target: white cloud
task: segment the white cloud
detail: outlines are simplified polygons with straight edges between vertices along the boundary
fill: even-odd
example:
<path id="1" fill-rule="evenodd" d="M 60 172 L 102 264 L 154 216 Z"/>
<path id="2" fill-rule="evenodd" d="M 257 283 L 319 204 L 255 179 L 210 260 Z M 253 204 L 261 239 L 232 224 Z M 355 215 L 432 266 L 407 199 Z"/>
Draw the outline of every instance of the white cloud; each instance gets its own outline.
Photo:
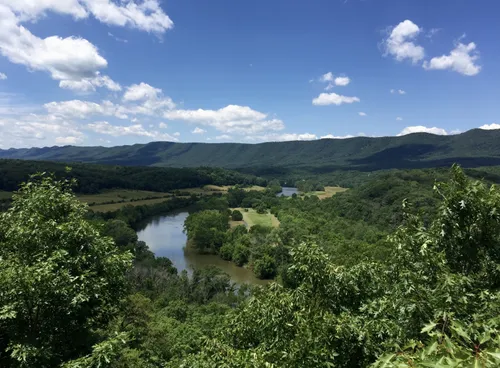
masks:
<path id="1" fill-rule="evenodd" d="M 332 82 L 334 81 L 334 77 L 332 72 L 328 72 L 320 77 L 320 81 L 323 82 Z"/>
<path id="2" fill-rule="evenodd" d="M 397 117 L 396 119 L 397 121 L 401 121 L 404 119 L 401 117 Z"/>
<path id="3" fill-rule="evenodd" d="M 398 92 L 401 96 L 402 95 L 406 94 L 406 91 L 399 89 Z"/>
<path id="4" fill-rule="evenodd" d="M 98 52 L 97 48 L 88 41 L 82 38 L 72 37 L 63 38 L 56 36 L 52 36 L 42 39 L 37 37 L 24 27 L 18 24 L 18 20 L 15 15 L 8 7 L 0 5 L 0 21 L 2 25 L 0 32 L 0 53 L 14 63 L 24 65 L 31 70 L 39 70 L 49 72 L 54 80 L 79 80 L 83 78 L 90 78 L 96 76 L 97 71 L 107 66 L 107 62 Z"/>
<path id="5" fill-rule="evenodd" d="M 350 78 L 346 77 L 348 76 L 344 76 L 334 77 L 334 76 L 332 72 L 328 72 L 320 77 L 319 80 L 321 82 L 328 83 L 328 84 L 325 88 L 325 90 L 330 90 L 336 86 L 347 86 L 350 82 Z"/>
<path id="6" fill-rule="evenodd" d="M 401 136 L 414 133 L 428 133 L 438 135 L 448 135 L 447 131 L 441 128 L 434 127 L 416 126 L 411 126 L 404 128 L 397 136 Z"/>
<path id="7" fill-rule="evenodd" d="M 53 12 L 61 14 L 71 15 L 76 19 L 82 19 L 87 18 L 90 14 L 100 21 L 106 24 L 133 28 L 148 32 L 152 32 L 160 34 L 173 27 L 173 22 L 164 12 L 160 6 L 158 0 L 135 0 L 121 1 L 119 5 L 114 1 L 108 0 L 0 0 L 0 5 L 7 5 L 16 15 L 20 21 L 33 21 L 44 16 L 48 12 Z"/>
<path id="8" fill-rule="evenodd" d="M 197 134 L 202 134 L 206 133 L 206 130 L 205 130 L 201 128 L 197 127 L 190 133 Z"/>
<path id="9" fill-rule="evenodd" d="M 66 145 L 72 145 L 77 144 L 81 142 L 81 138 L 80 137 L 70 136 L 67 136 L 63 137 L 57 137 L 56 136 L 55 141 L 57 144 Z"/>
<path id="10" fill-rule="evenodd" d="M 233 138 L 229 135 L 225 134 L 217 136 L 214 138 L 217 140 L 229 140 Z"/>
<path id="11" fill-rule="evenodd" d="M 358 114 L 361 116 L 366 116 L 368 115 L 364 112 L 359 112 Z"/>
<path id="12" fill-rule="evenodd" d="M 113 81 L 110 77 L 106 76 L 102 76 L 98 74 L 96 77 L 90 78 L 86 78 L 79 80 L 63 80 L 58 84 L 62 88 L 69 89 L 74 91 L 83 92 L 92 92 L 96 91 L 96 87 L 103 87 L 109 90 L 114 91 L 120 91 L 122 88 L 119 83 Z"/>
<path id="13" fill-rule="evenodd" d="M 268 119 L 267 114 L 254 110 L 247 106 L 229 105 L 225 107 L 217 110 L 206 110 L 202 109 L 194 110 L 172 110 L 164 113 L 164 117 L 171 120 L 181 120 L 190 123 L 194 123 L 213 127 L 217 130 L 225 133 L 248 134 L 258 133 L 264 131 L 276 131 L 284 129 L 284 125 L 282 121 L 278 119 Z"/>
<path id="14" fill-rule="evenodd" d="M 100 104 L 88 101 L 76 100 L 68 100 L 70 101 L 51 102 L 44 105 L 48 112 L 59 116 L 79 118 L 84 119 L 94 115 L 113 116 L 123 119 L 127 118 L 123 107 L 116 105 L 109 101 L 104 101 Z"/>
<path id="15" fill-rule="evenodd" d="M 340 86 L 347 86 L 350 82 L 350 78 L 346 77 L 336 77 L 335 80 L 335 85 Z"/>
<path id="16" fill-rule="evenodd" d="M 128 43 L 128 40 L 127 39 L 123 39 L 115 36 L 115 35 L 110 32 L 108 32 L 108 36 L 112 37 L 114 39 L 119 42 Z"/>
<path id="17" fill-rule="evenodd" d="M 149 131 L 144 128 L 141 124 L 136 124 L 127 126 L 123 125 L 113 125 L 106 121 L 100 121 L 96 122 L 87 124 L 87 128 L 90 130 L 100 134 L 110 135 L 115 137 L 126 136 L 141 136 L 155 139 L 171 141 L 178 141 L 178 139 L 165 133 L 161 133 L 157 131 Z"/>
<path id="18" fill-rule="evenodd" d="M 408 59 L 412 61 L 412 63 L 416 63 L 420 61 L 424 58 L 425 54 L 424 48 L 418 45 L 413 42 L 422 30 L 416 24 L 409 20 L 405 20 L 393 28 L 388 38 L 384 42 L 385 50 L 386 54 L 392 55 L 397 61 L 401 61 Z"/>
<path id="19" fill-rule="evenodd" d="M 55 35 L 40 39 L 21 24 L 25 22 L 33 22 L 51 12 L 72 16 L 76 19 L 85 19 L 91 14 L 101 22 L 112 25 L 125 26 L 159 34 L 173 27 L 173 23 L 160 6 L 158 0 L 134 0 L 122 1 L 118 4 L 113 0 L 0 0 L 0 53 L 13 63 L 26 66 L 30 71 L 44 71 L 49 73 L 53 79 L 60 81 L 60 87 L 85 92 L 94 91 L 96 87 L 105 87 L 113 91 L 117 91 L 121 89 L 118 84 L 106 76 L 100 76 L 99 71 L 107 67 L 107 60 L 99 54 L 98 48 L 87 40 L 80 37 L 69 37 L 63 38 Z"/>
<path id="20" fill-rule="evenodd" d="M 466 45 L 462 43 L 458 43 L 455 48 L 451 51 L 449 55 L 443 55 L 439 57 L 434 57 L 429 61 L 425 61 L 423 65 L 424 69 L 429 70 L 441 70 L 450 69 L 463 75 L 470 76 L 478 75 L 482 67 L 474 63 L 479 59 L 479 54 L 476 50 L 476 44 L 472 42 Z"/>
<path id="21" fill-rule="evenodd" d="M 250 136 L 246 136 L 244 139 L 248 141 L 297 141 L 314 140 L 318 138 L 317 135 L 309 133 L 304 133 L 300 134 L 296 133 L 287 133 L 279 134 L 273 133 L 275 134 L 270 134 Z"/>
<path id="22" fill-rule="evenodd" d="M 180 132 L 176 132 L 172 134 L 174 135 L 172 136 L 179 137 L 180 137 L 181 133 Z"/>
<path id="23" fill-rule="evenodd" d="M 312 100 L 313 105 L 321 106 L 335 104 L 333 105 L 340 105 L 346 103 L 348 104 L 356 102 L 360 102 L 360 99 L 357 97 L 351 97 L 339 95 L 335 93 L 322 93 L 317 97 Z"/>
<path id="24" fill-rule="evenodd" d="M 330 134 L 326 134 L 328 135 L 321 136 L 320 139 L 344 139 L 351 138 L 355 137 L 353 135 L 337 136 Z"/>
<path id="25" fill-rule="evenodd" d="M 163 129 L 167 129 L 168 127 L 169 126 L 165 123 L 164 122 L 160 122 L 158 126 L 159 126 L 159 128 Z"/>
<path id="26" fill-rule="evenodd" d="M 74 144 L 81 143 L 85 137 L 76 124 L 70 120 L 52 115 L 41 115 L 30 113 L 32 114 L 19 115 L 6 118 L 6 117 L 0 118 L 0 146 L 6 147 L 16 147 L 51 146 L 57 144 L 63 144 L 64 141 Z"/>
<path id="27" fill-rule="evenodd" d="M 128 87 L 123 97 L 124 101 L 136 101 L 145 100 L 158 99 L 158 96 L 162 93 L 161 89 L 153 87 L 146 83 L 141 82 L 140 84 L 134 84 Z"/>
<path id="28" fill-rule="evenodd" d="M 0 72 L 0 80 L 6 80 L 8 78 L 6 74 Z"/>
<path id="29" fill-rule="evenodd" d="M 491 124 L 486 124 L 479 127 L 479 129 L 488 130 L 495 130 L 500 129 L 500 124 L 493 123 Z"/>

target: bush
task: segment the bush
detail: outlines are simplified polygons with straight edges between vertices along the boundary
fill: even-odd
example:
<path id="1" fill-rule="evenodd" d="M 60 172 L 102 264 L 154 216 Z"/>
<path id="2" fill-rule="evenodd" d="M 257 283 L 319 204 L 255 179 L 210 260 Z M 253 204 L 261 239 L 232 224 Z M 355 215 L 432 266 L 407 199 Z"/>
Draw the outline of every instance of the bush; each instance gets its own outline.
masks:
<path id="1" fill-rule="evenodd" d="M 233 221 L 241 221 L 243 220 L 243 216 L 241 212 L 239 210 L 235 210 L 231 213 L 231 217 Z"/>

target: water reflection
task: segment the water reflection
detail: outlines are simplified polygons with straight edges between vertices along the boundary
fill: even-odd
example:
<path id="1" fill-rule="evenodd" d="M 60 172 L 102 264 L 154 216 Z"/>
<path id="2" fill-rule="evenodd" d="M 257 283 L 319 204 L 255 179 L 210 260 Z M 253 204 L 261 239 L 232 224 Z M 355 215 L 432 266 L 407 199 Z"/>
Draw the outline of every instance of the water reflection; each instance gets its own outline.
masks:
<path id="1" fill-rule="evenodd" d="M 226 261 L 215 255 L 201 255 L 195 252 L 185 250 L 187 237 L 183 230 L 184 222 L 188 215 L 188 211 L 177 211 L 166 215 L 153 217 L 142 225 L 137 233 L 139 240 L 146 242 L 150 249 L 157 256 L 168 257 L 179 271 L 187 270 L 190 275 L 194 268 L 202 268 L 211 265 L 219 267 L 231 277 L 232 281 L 238 284 L 246 283 L 257 284 L 265 284 L 269 281 L 257 279 L 252 271 L 245 268 L 236 266 L 233 262 Z"/>
<path id="2" fill-rule="evenodd" d="M 282 187 L 282 191 L 281 192 L 277 194 L 277 196 L 281 196 L 290 197 L 294 194 L 297 194 L 298 196 L 298 189 L 293 187 Z"/>

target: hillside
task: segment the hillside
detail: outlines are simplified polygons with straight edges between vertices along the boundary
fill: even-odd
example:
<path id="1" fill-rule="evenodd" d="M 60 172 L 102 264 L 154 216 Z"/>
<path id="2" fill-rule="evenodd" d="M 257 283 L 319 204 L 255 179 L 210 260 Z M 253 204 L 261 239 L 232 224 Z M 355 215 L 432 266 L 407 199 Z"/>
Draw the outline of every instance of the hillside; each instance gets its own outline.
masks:
<path id="1" fill-rule="evenodd" d="M 476 129 L 458 135 L 446 136 L 419 133 L 397 137 L 359 137 L 347 139 L 326 139 L 311 141 L 273 142 L 257 144 L 225 143 L 184 143 L 158 142 L 112 147 L 80 147 L 72 146 L 0 150 L 0 158 L 96 163 L 104 164 L 173 167 L 195 167 L 206 166 L 239 169 L 257 167 L 317 168 L 323 171 L 345 169 L 364 170 L 368 171 L 380 169 L 449 166 L 455 162 L 467 167 L 500 165 L 500 130 L 482 130 Z"/>

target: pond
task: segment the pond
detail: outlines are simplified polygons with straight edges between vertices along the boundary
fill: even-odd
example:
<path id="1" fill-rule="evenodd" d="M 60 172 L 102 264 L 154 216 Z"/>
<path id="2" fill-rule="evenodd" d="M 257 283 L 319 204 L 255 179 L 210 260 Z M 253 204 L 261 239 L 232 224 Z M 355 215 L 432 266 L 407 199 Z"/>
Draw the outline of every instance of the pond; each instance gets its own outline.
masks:
<path id="1" fill-rule="evenodd" d="M 250 284 L 267 284 L 269 281 L 257 279 L 251 270 L 236 266 L 233 262 L 226 261 L 215 255 L 204 255 L 191 251 L 185 249 L 187 237 L 183 230 L 184 222 L 189 214 L 186 210 L 173 212 L 167 215 L 157 216 L 150 219 L 141 226 L 137 233 L 139 240 L 146 242 L 150 249 L 156 256 L 169 258 L 177 269 L 179 273 L 185 269 L 191 275 L 194 268 L 203 268 L 211 265 L 220 268 L 230 276 L 232 281 L 237 284 L 249 283 Z"/>
<path id="2" fill-rule="evenodd" d="M 281 192 L 277 194 L 277 196 L 281 196 L 290 197 L 294 194 L 297 194 L 298 196 L 298 189 L 293 187 L 282 187 L 282 191 Z"/>

